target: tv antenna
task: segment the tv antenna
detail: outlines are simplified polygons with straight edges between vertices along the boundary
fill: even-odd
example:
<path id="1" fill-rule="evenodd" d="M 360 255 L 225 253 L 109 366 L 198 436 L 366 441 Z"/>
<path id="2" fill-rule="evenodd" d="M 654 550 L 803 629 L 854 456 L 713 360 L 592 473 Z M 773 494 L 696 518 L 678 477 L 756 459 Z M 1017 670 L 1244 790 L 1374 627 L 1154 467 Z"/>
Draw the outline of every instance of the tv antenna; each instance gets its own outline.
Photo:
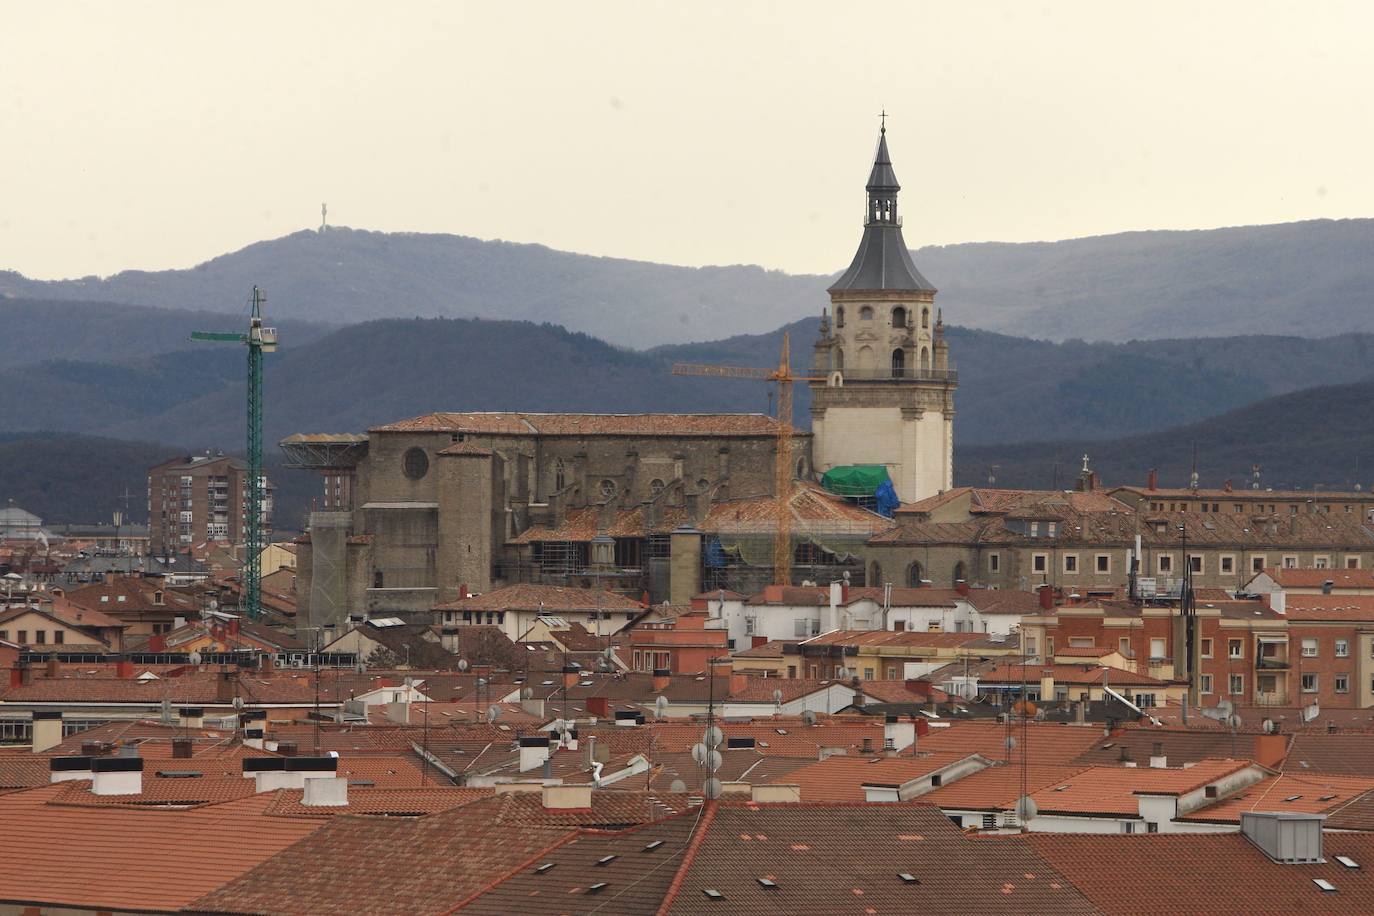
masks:
<path id="1" fill-rule="evenodd" d="M 327 203 L 321 203 L 321 223 L 319 232 L 322 234 L 326 232 L 327 228 Z"/>

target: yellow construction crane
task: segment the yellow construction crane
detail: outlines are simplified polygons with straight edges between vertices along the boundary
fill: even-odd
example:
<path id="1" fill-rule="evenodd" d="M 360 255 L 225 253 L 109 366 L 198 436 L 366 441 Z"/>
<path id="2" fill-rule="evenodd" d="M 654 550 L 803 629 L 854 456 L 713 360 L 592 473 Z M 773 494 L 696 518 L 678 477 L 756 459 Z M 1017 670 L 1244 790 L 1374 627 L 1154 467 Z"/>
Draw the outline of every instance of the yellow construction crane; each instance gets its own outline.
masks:
<path id="1" fill-rule="evenodd" d="M 682 376 L 703 376 L 732 379 L 749 379 L 776 382 L 778 387 L 777 440 L 775 451 L 775 492 L 777 513 L 773 557 L 775 585 L 790 585 L 791 560 L 791 522 L 790 499 L 792 478 L 793 401 L 792 388 L 794 382 L 824 380 L 817 377 L 795 374 L 790 364 L 790 342 L 788 333 L 784 332 L 779 363 L 775 369 L 679 363 L 673 365 L 672 374 Z"/>

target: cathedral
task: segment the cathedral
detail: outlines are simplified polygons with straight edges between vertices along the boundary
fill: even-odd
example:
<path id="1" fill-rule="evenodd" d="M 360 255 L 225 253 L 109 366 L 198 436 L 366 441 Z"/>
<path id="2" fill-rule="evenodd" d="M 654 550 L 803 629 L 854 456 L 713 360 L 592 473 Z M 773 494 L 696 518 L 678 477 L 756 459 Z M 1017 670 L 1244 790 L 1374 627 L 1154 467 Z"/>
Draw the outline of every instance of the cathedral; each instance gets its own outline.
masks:
<path id="1" fill-rule="evenodd" d="M 711 414 L 624 415 L 438 412 L 374 427 L 365 434 L 296 434 L 280 443 L 292 466 L 315 470 L 325 478 L 325 499 L 299 543 L 298 583 L 303 621 L 318 627 L 342 626 L 362 614 L 424 613 L 468 593 L 523 582 L 603 588 L 682 604 L 704 589 L 758 590 L 771 581 L 771 554 L 777 509 L 775 463 L 779 421 L 763 415 Z M 903 241 L 896 179 L 883 129 L 867 185 L 862 237 L 850 266 L 829 290 L 830 311 L 822 316 L 811 377 L 812 431 L 792 430 L 790 451 L 794 581 L 882 581 L 879 567 L 864 562 L 869 540 L 894 524 L 860 500 L 839 498 L 820 486 L 826 472 L 857 467 L 871 476 L 885 473 L 901 503 L 917 502 L 951 488 L 954 384 L 934 287 L 918 272 Z"/>

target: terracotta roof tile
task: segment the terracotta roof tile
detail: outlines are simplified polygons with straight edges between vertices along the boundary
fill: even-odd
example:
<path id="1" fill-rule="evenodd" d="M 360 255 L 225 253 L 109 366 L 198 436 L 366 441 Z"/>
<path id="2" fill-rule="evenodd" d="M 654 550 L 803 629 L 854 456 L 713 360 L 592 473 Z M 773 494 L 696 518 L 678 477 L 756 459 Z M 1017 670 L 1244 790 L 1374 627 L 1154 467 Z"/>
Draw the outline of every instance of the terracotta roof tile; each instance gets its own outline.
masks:
<path id="1" fill-rule="evenodd" d="M 540 435 L 545 436 L 696 436 L 715 437 L 744 436 L 759 437 L 776 435 L 776 420 L 760 414 L 552 414 L 530 413 L 459 413 L 437 412 L 372 428 L 369 432 L 459 432 L 500 436 Z"/>
<path id="2" fill-rule="evenodd" d="M 1182 820 L 1213 823 L 1239 824 L 1242 811 L 1266 811 L 1324 813 L 1335 811 L 1374 791 L 1374 778 L 1286 773 L 1259 781 L 1217 802 L 1183 816 Z"/>
<path id="3" fill-rule="evenodd" d="M 1284 616 L 1294 621 L 1331 621 L 1374 622 L 1374 595 L 1353 595 L 1349 594 L 1315 595 L 1287 594 L 1285 598 Z"/>
<path id="4" fill-rule="evenodd" d="M 801 802 L 862 802 L 867 797 L 862 785 L 869 784 L 896 787 L 932 774 L 970 757 L 960 752 L 945 751 L 913 756 L 878 757 L 837 755 L 784 774 L 775 781 L 800 786 Z"/>
<path id="5" fill-rule="evenodd" d="M 1019 763 L 1024 757 L 1029 764 L 1068 765 L 1102 737 L 1100 729 L 1056 724 L 1030 724 L 1023 727 L 1017 722 L 1011 727 L 988 722 L 955 722 L 948 727 L 932 727 L 928 735 L 917 738 L 917 745 L 920 750 L 949 750 L 980 754 L 991 761 L 1008 760 Z M 1009 735 L 1015 739 L 1015 745 L 1009 752 L 1005 742 Z"/>
<path id="6" fill-rule="evenodd" d="M 521 583 L 492 590 L 481 595 L 458 599 L 438 606 L 438 610 L 544 611 L 554 616 L 560 611 L 583 610 L 613 610 L 638 611 L 644 608 L 638 601 L 608 591 L 560 586 Z"/>
<path id="7" fill-rule="evenodd" d="M 1102 766 L 1089 767 L 1058 785 L 1048 785 L 1031 794 L 1041 815 L 1060 814 L 1075 816 L 1137 816 L 1139 812 L 1138 793 L 1182 795 L 1254 765 L 1247 761 L 1208 760 L 1187 768 L 1170 768 Z"/>
<path id="8" fill-rule="evenodd" d="M 1051 785 L 1060 785 L 1070 781 L 1086 768 L 1081 766 L 1029 764 L 1024 768 L 1019 765 L 997 765 L 973 773 L 922 796 L 921 801 L 939 806 L 943 809 L 978 810 L 992 811 L 1013 808 L 1023 793 L 1023 776 L 1025 791 L 1033 793 Z"/>

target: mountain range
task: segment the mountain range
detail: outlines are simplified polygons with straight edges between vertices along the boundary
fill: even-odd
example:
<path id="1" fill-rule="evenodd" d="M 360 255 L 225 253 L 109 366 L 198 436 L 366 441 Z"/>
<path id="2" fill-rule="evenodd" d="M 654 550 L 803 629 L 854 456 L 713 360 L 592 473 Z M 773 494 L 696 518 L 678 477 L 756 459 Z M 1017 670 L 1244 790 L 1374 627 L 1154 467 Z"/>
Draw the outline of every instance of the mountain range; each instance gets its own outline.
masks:
<path id="1" fill-rule="evenodd" d="M 106 277 L 39 282 L 14 271 L 0 271 L 0 296 L 116 303 L 218 312 L 234 312 L 254 282 L 267 289 L 269 316 L 338 325 L 388 317 L 469 317 L 550 322 L 621 346 L 644 347 L 768 331 L 823 309 L 828 275 L 791 275 L 754 266 L 682 267 L 556 251 L 543 246 L 439 234 L 385 233 L 333 227 L 326 232 L 304 231 L 246 247 L 182 270 L 127 271 Z M 1055 242 L 962 244 L 919 248 L 913 254 L 922 271 L 942 291 L 938 300 L 951 324 L 1038 339 L 1115 341 L 1264 334 L 1320 337 L 1348 331 L 1374 332 L 1374 219 L 1347 219 L 1207 230 L 1132 232 Z M 919 237 L 919 225 L 907 224 L 908 238 Z M 851 252 L 836 252 L 837 269 Z"/>

